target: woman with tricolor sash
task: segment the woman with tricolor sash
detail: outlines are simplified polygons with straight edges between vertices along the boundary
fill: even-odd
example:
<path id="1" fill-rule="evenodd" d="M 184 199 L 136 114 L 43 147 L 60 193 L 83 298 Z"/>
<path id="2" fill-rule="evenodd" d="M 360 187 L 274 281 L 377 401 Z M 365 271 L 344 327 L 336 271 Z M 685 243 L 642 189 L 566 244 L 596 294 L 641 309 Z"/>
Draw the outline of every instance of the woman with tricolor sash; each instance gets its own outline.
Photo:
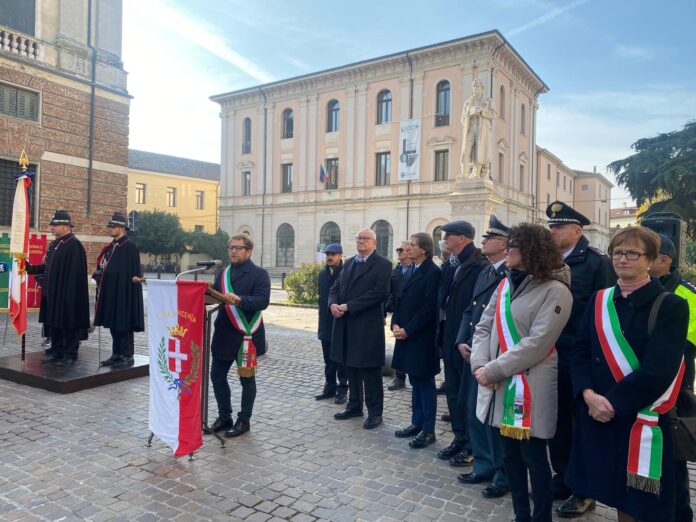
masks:
<path id="1" fill-rule="evenodd" d="M 517 522 L 552 521 L 552 476 L 547 454 L 547 442 L 555 434 L 557 415 L 557 356 L 554 345 L 567 321 L 572 307 L 572 296 L 569 289 L 570 271 L 549 231 L 538 225 L 526 223 L 511 228 L 506 262 L 509 273 L 501 282 L 475 329 L 471 359 L 472 371 L 479 384 L 476 414 L 479 420 L 500 430 L 503 445 L 504 461 Z M 533 514 L 530 508 L 527 474 L 531 479 Z"/>
<path id="2" fill-rule="evenodd" d="M 675 487 L 671 441 L 666 414 L 674 405 L 684 371 L 683 357 L 688 323 L 688 304 L 682 299 L 665 291 L 657 279 L 648 277 L 648 268 L 658 255 L 660 239 L 652 230 L 638 226 L 619 230 L 609 243 L 609 251 L 618 280 L 617 285 L 597 292 L 590 301 L 578 328 L 576 340 L 571 355 L 573 390 L 577 400 L 571 460 L 565 480 L 574 492 L 616 508 L 619 521 L 674 521 Z"/>

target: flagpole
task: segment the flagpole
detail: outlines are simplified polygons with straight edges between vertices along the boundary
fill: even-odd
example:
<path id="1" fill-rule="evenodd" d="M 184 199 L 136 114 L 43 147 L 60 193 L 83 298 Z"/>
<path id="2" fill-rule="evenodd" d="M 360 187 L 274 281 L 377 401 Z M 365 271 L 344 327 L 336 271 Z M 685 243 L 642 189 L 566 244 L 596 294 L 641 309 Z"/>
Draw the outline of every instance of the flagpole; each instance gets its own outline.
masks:
<path id="1" fill-rule="evenodd" d="M 25 356 L 26 334 L 22 334 L 21 341 L 21 359 L 22 365 L 24 368 L 25 362 Z"/>

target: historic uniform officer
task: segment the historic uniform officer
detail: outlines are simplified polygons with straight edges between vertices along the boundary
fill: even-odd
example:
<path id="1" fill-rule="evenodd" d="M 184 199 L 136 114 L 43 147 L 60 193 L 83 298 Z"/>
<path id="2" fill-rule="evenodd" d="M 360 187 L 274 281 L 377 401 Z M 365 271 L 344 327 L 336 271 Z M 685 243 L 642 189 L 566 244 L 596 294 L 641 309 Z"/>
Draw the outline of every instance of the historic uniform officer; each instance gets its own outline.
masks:
<path id="1" fill-rule="evenodd" d="M 572 494 L 565 484 L 564 476 L 569 462 L 572 435 L 573 409 L 574 402 L 570 375 L 569 358 L 575 335 L 577 325 L 591 297 L 596 291 L 610 286 L 615 283 L 616 279 L 609 257 L 599 250 L 590 246 L 589 242 L 582 232 L 582 227 L 591 224 L 589 219 L 568 205 L 560 201 L 554 201 L 547 207 L 546 212 L 551 233 L 571 271 L 571 291 L 574 298 L 570 317 L 556 344 L 559 362 L 558 375 L 558 408 L 559 412 L 556 433 L 549 445 L 549 451 L 554 472 L 554 498 L 561 499 L 568 497 L 566 501 L 557 508 L 557 515 L 564 517 L 575 517 L 583 515 L 588 509 L 594 508 L 595 502 Z"/>
<path id="2" fill-rule="evenodd" d="M 142 277 L 142 273 L 138 248 L 125 234 L 129 229 L 127 219 L 120 213 L 114 213 L 106 226 L 114 241 L 104 246 L 97 259 L 97 268 L 92 277 L 97 283 L 94 325 L 109 327 L 112 338 L 112 356 L 101 362 L 102 366 L 122 366 L 133 365 L 134 347 L 133 333 L 144 331 L 144 315 L 142 285 L 133 281 L 133 277 Z"/>
<path id="3" fill-rule="evenodd" d="M 346 371 L 342 364 L 337 363 L 331 360 L 331 341 L 334 319 L 330 311 L 328 302 L 330 289 L 337 280 L 343 268 L 343 262 L 342 258 L 343 250 L 341 245 L 337 243 L 327 245 L 323 251 L 326 257 L 326 264 L 318 277 L 318 337 L 321 342 L 324 362 L 325 385 L 320 394 L 315 395 L 315 400 L 321 400 L 333 397 L 336 404 L 342 404 L 346 402 L 348 388 Z"/>
<path id="4" fill-rule="evenodd" d="M 509 228 L 492 215 L 489 221 L 489 226 L 483 237 L 481 252 L 490 263 L 478 276 L 474 289 L 470 306 L 465 310 L 457 337 L 457 347 L 464 360 L 460 393 L 460 400 L 467 403 L 467 417 L 469 438 L 474 458 L 473 471 L 457 476 L 460 482 L 470 484 L 490 481 L 489 485 L 483 490 L 482 495 L 487 498 L 497 498 L 506 494 L 509 490 L 503 462 L 503 450 L 499 430 L 493 429 L 490 424 L 483 424 L 476 416 L 476 407 L 478 392 L 478 382 L 472 374 L 470 363 L 471 349 L 475 328 L 501 280 L 505 277 L 506 265 L 505 261 Z"/>
<path id="5" fill-rule="evenodd" d="M 368 417 L 363 424 L 364 429 L 374 429 L 382 423 L 383 403 L 383 389 L 381 371 L 385 361 L 384 309 L 389 293 L 390 277 L 392 266 L 390 261 L 376 253 L 376 233 L 370 229 L 363 229 L 356 236 L 358 254 L 348 259 L 338 279 L 331 289 L 329 297 L 330 310 L 335 319 L 333 328 L 331 354 L 332 361 L 346 365 L 349 384 L 349 398 L 345 409 L 333 416 L 339 420 L 362 416 L 363 390 L 364 384 L 364 401 L 368 410 Z"/>
<path id="6" fill-rule="evenodd" d="M 42 293 L 39 320 L 47 329 L 52 341 L 52 348 L 47 353 L 45 360 L 60 365 L 77 360 L 79 341 L 87 338 L 87 331 L 90 324 L 86 253 L 81 243 L 72 232 L 74 225 L 68 212 L 64 210 L 57 210 L 49 225 L 56 239 L 49 244 L 44 263 L 40 265 L 27 265 L 28 274 L 43 274 Z"/>
<path id="7" fill-rule="evenodd" d="M 256 390 L 255 376 L 257 363 L 256 357 L 263 354 L 265 350 L 265 332 L 261 312 L 269 306 L 271 285 L 269 274 L 262 268 L 255 265 L 251 259 L 254 245 L 251 239 L 245 234 L 239 234 L 229 238 L 228 249 L 231 265 L 217 274 L 213 285 L 214 289 L 226 295 L 233 302 L 224 307 L 217 315 L 211 347 L 212 354 L 211 379 L 218 408 L 218 417 L 211 427 L 213 431 L 226 430 L 226 437 L 235 437 L 249 431 Z M 237 364 L 237 371 L 242 389 L 241 400 L 241 408 L 236 421 L 232 426 L 231 392 L 228 382 L 228 373 L 233 363 Z"/>
<path id="8" fill-rule="evenodd" d="M 390 294 L 386 306 L 386 313 L 393 313 L 395 303 L 400 294 L 402 282 L 408 273 L 412 266 L 411 260 L 409 256 L 410 242 L 404 240 L 396 250 L 397 258 L 396 266 L 393 268 L 390 280 Z M 405 388 L 405 379 L 406 375 L 403 371 L 395 370 L 395 377 L 392 382 L 386 389 L 393 391 Z"/>

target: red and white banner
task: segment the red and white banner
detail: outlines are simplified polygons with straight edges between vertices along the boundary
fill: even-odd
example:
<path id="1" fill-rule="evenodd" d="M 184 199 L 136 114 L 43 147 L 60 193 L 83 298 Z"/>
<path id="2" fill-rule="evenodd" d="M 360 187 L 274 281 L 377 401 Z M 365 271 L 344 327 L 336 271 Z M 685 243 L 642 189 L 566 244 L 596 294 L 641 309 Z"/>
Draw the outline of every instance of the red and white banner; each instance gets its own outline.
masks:
<path id="1" fill-rule="evenodd" d="M 202 444 L 201 396 L 203 355 L 205 282 L 147 279 L 148 331 L 150 371 L 149 427 L 151 432 L 172 448 L 176 457 L 194 453 Z"/>
<path id="2" fill-rule="evenodd" d="M 29 247 L 29 214 L 28 189 L 31 184 L 31 180 L 28 175 L 18 177 L 13 206 L 10 239 L 10 251 L 12 262 L 9 285 L 9 307 L 13 326 L 19 336 L 24 335 L 27 327 L 27 284 L 26 263 Z"/>

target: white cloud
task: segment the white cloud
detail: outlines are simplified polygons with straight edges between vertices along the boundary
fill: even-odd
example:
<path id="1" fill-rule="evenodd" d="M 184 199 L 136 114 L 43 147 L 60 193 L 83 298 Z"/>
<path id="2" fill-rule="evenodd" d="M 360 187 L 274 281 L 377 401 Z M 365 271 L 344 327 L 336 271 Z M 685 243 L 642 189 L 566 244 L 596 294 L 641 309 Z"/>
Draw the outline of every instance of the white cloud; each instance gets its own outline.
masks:
<path id="1" fill-rule="evenodd" d="M 633 61 L 642 62 L 650 60 L 656 55 L 652 50 L 641 47 L 624 45 L 620 44 L 615 47 L 614 54 L 619 58 Z"/>
<path id="2" fill-rule="evenodd" d="M 511 37 L 549 22 L 562 14 L 567 12 L 588 2 L 590 0 L 574 0 L 574 1 L 564 6 L 550 9 L 551 11 L 523 25 L 506 32 L 505 37 Z"/>

